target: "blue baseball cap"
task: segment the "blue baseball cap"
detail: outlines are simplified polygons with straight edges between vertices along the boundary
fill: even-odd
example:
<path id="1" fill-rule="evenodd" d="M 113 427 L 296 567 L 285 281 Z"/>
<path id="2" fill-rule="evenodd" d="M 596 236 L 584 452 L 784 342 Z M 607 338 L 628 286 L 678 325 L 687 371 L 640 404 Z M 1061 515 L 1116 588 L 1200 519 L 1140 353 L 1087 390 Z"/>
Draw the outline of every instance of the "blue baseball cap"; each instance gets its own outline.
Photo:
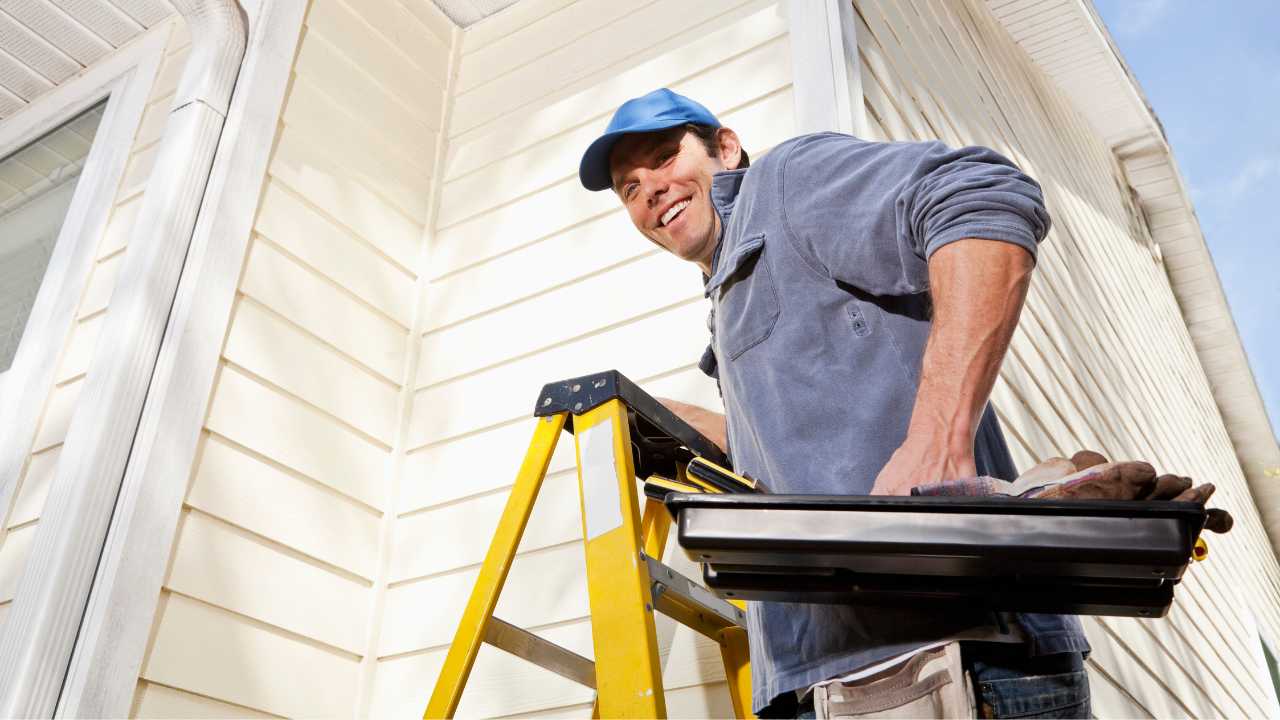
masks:
<path id="1" fill-rule="evenodd" d="M 591 143 L 582 157 L 579 173 L 580 181 L 585 188 L 592 191 L 609 189 L 613 186 L 610 171 L 610 154 L 614 146 L 623 135 L 656 131 L 691 123 L 719 128 L 721 124 L 711 112 L 701 104 L 665 88 L 661 88 L 640 97 L 629 100 L 619 107 L 608 124 L 604 134 Z"/>

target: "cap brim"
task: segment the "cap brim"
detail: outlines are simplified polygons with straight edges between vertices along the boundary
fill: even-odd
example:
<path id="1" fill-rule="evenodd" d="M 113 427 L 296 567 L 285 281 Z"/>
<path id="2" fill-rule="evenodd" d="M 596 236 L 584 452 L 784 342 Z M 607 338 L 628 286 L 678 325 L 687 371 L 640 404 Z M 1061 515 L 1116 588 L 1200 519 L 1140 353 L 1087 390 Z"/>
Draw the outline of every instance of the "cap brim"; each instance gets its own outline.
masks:
<path id="1" fill-rule="evenodd" d="M 583 154 L 580 164 L 579 175 L 581 184 L 588 190 L 595 191 L 611 189 L 613 185 L 610 169 L 610 155 L 615 144 L 625 135 L 656 131 L 678 126 L 691 122 L 685 118 L 674 120 L 656 120 L 606 133 L 595 140 Z"/>

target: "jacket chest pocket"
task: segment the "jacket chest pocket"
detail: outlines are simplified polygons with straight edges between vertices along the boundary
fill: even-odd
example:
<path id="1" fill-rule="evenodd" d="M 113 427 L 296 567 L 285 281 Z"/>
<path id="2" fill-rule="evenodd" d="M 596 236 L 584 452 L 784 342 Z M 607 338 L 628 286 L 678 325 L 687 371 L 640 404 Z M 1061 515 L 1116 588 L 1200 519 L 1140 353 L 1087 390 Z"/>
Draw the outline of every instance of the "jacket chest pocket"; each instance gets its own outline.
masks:
<path id="1" fill-rule="evenodd" d="M 717 298 L 716 305 L 715 331 L 721 348 L 730 361 L 736 360 L 749 350 L 765 341 L 774 330 L 780 315 L 779 299 L 769 267 L 764 257 L 765 235 L 759 234 L 748 238 L 731 251 L 708 284 L 708 291 Z"/>

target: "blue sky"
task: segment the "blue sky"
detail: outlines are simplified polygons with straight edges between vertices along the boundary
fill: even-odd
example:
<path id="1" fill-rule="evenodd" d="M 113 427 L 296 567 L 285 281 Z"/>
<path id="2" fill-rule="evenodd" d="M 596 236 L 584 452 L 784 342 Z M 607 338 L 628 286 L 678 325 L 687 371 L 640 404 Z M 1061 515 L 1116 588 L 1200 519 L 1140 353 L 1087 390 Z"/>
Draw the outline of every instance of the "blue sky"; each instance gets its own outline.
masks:
<path id="1" fill-rule="evenodd" d="M 1094 0 L 1095 5 L 1165 128 L 1168 139 L 1192 195 L 1200 221 L 1271 418 L 1273 430 L 1280 431 L 1280 217 L 1280 0 Z"/>

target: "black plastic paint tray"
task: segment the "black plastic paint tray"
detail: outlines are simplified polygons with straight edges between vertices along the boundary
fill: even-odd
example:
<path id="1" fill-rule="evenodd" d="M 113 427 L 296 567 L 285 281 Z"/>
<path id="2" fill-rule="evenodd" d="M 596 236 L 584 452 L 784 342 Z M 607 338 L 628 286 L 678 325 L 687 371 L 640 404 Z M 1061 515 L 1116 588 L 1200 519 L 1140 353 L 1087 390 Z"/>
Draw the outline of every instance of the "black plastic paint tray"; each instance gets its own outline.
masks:
<path id="1" fill-rule="evenodd" d="M 1184 572 L 1205 519 L 1205 509 L 1194 503 L 1132 501 L 1052 501 L 997 497 L 900 497 L 672 494 L 665 503 L 678 522 L 678 542 L 691 558 L 703 564 L 707 586 L 723 597 L 775 601 L 955 607 L 959 603 L 995 610 L 1155 617 L 1164 614 L 1172 601 L 1173 587 Z"/>

